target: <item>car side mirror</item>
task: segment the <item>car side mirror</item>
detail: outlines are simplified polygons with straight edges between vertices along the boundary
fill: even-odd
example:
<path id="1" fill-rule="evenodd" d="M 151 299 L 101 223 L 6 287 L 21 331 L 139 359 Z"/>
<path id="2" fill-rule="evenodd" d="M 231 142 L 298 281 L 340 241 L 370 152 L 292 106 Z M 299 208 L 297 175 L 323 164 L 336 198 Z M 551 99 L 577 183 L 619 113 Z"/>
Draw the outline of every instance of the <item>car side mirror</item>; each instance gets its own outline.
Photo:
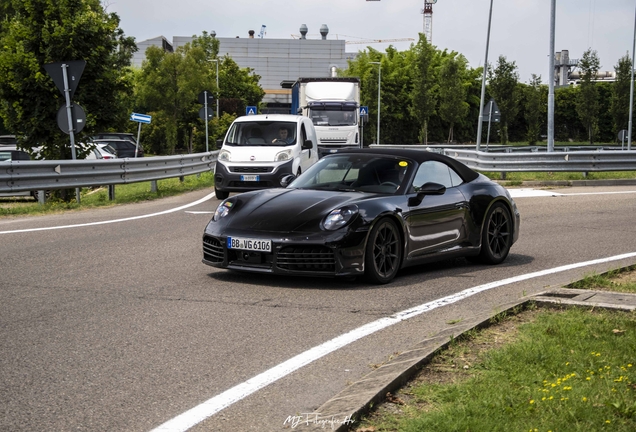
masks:
<path id="1" fill-rule="evenodd" d="M 296 176 L 292 174 L 289 174 L 285 176 L 280 180 L 280 185 L 284 188 L 286 188 L 294 179 L 295 181 Z"/>
<path id="2" fill-rule="evenodd" d="M 313 144 L 312 140 L 306 140 L 303 142 L 302 149 L 305 150 L 307 149 L 310 150 L 313 148 Z"/>
<path id="3" fill-rule="evenodd" d="M 417 188 L 416 186 L 417 194 L 415 197 L 410 197 L 408 201 L 408 206 L 418 206 L 422 201 L 426 195 L 442 195 L 446 192 L 446 187 L 441 184 L 433 182 L 428 182 Z"/>

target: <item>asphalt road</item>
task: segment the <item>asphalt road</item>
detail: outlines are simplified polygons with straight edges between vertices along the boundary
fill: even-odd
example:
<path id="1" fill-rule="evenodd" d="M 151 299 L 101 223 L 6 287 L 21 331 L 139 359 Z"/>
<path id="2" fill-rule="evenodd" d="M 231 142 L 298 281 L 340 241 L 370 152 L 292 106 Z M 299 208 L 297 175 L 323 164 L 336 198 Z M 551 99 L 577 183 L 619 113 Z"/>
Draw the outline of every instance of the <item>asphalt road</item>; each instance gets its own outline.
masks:
<path id="1" fill-rule="evenodd" d="M 516 198 L 522 219 L 520 239 L 504 264 L 490 268 L 459 259 L 402 271 L 390 285 L 374 286 L 361 282 L 255 275 L 216 270 L 201 263 L 201 235 L 210 215 L 219 202 L 214 198 L 192 207 L 152 217 L 105 224 L 51 230 L 16 232 L 10 231 L 81 224 L 152 214 L 191 203 L 207 195 L 206 191 L 135 205 L 38 217 L 0 218 L 0 430 L 23 431 L 148 431 L 209 399 L 317 345 L 377 319 L 482 284 L 553 267 L 636 251 L 636 194 L 601 193 L 636 190 L 632 187 L 560 189 L 566 196 Z M 310 364 L 235 403 L 193 428 L 197 430 L 234 431 L 291 429 L 283 424 L 288 416 L 311 412 L 347 385 L 368 373 L 374 366 L 454 322 L 505 303 L 576 279 L 587 274 L 636 262 L 629 259 L 549 275 L 489 290 L 445 307 L 441 307 L 367 336 Z"/>

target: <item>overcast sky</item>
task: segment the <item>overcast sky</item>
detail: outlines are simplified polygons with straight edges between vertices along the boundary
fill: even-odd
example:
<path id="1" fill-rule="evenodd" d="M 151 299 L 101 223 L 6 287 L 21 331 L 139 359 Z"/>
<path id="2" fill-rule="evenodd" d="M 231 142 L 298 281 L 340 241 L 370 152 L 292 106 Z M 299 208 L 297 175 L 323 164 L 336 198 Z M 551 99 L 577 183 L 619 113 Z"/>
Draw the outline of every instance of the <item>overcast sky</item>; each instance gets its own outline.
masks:
<path id="1" fill-rule="evenodd" d="M 258 34 L 263 24 L 267 26 L 265 38 L 288 38 L 299 34 L 300 24 L 306 24 L 309 30 L 307 38 L 320 38 L 319 29 L 323 23 L 329 27 L 329 37 L 348 40 L 417 38 L 418 32 L 423 32 L 423 0 L 295 0 L 102 0 L 108 12 L 115 12 L 121 17 L 121 26 L 125 33 L 139 41 L 162 35 L 171 41 L 174 36 L 191 36 L 214 30 L 219 37 L 247 37 L 250 29 Z M 620 58 L 629 52 L 630 59 L 633 42 L 636 0 L 556 0 L 556 51 L 569 50 L 570 59 L 578 59 L 589 46 L 598 52 L 601 63 L 601 71 L 612 71 Z M 501 54 L 517 64 L 520 80 L 527 83 L 533 73 L 541 76 L 544 83 L 548 80 L 550 0 L 494 0 L 488 63 L 494 64 Z M 484 61 L 490 0 L 438 0 L 433 7 L 433 43 L 437 48 L 457 51 L 465 56 L 473 67 L 481 66 Z M 367 45 L 383 52 L 388 44 L 374 43 L 370 44 L 347 44 L 347 51 L 364 50 Z M 404 41 L 391 43 L 399 50 L 407 49 L 412 42 Z"/>

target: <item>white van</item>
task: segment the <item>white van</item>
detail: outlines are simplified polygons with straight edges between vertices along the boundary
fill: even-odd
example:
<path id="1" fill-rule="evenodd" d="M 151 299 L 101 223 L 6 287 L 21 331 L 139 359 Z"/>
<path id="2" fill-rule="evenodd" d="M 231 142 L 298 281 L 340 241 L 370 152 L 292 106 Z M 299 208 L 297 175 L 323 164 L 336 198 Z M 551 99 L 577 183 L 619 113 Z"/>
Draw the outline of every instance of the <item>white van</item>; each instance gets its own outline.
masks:
<path id="1" fill-rule="evenodd" d="M 244 192 L 258 189 L 280 187 L 280 180 L 290 174 L 299 175 L 316 162 L 319 158 L 316 133 L 312 121 L 307 117 L 292 115 L 271 114 L 273 115 L 254 115 L 239 117 L 231 125 L 226 135 L 216 163 L 215 174 L 215 192 L 218 199 L 226 199 L 230 192 Z"/>

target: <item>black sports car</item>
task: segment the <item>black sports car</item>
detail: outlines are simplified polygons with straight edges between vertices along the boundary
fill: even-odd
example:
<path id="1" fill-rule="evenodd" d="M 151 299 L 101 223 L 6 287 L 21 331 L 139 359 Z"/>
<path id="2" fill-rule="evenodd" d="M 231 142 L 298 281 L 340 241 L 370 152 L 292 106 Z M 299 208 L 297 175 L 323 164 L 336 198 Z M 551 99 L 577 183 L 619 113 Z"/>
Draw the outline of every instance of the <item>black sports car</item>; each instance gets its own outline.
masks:
<path id="1" fill-rule="evenodd" d="M 220 268 L 267 273 L 320 276 L 365 276 L 369 281 L 382 284 L 390 282 L 401 268 L 452 257 L 463 256 L 485 263 L 498 264 L 506 258 L 512 245 L 518 238 L 520 219 L 517 207 L 506 189 L 451 158 L 427 151 L 384 149 L 369 149 L 342 150 L 323 158 L 297 178 L 292 175 L 283 179 L 284 188 L 268 189 L 234 195 L 220 203 L 203 236 L 203 263 Z"/>

